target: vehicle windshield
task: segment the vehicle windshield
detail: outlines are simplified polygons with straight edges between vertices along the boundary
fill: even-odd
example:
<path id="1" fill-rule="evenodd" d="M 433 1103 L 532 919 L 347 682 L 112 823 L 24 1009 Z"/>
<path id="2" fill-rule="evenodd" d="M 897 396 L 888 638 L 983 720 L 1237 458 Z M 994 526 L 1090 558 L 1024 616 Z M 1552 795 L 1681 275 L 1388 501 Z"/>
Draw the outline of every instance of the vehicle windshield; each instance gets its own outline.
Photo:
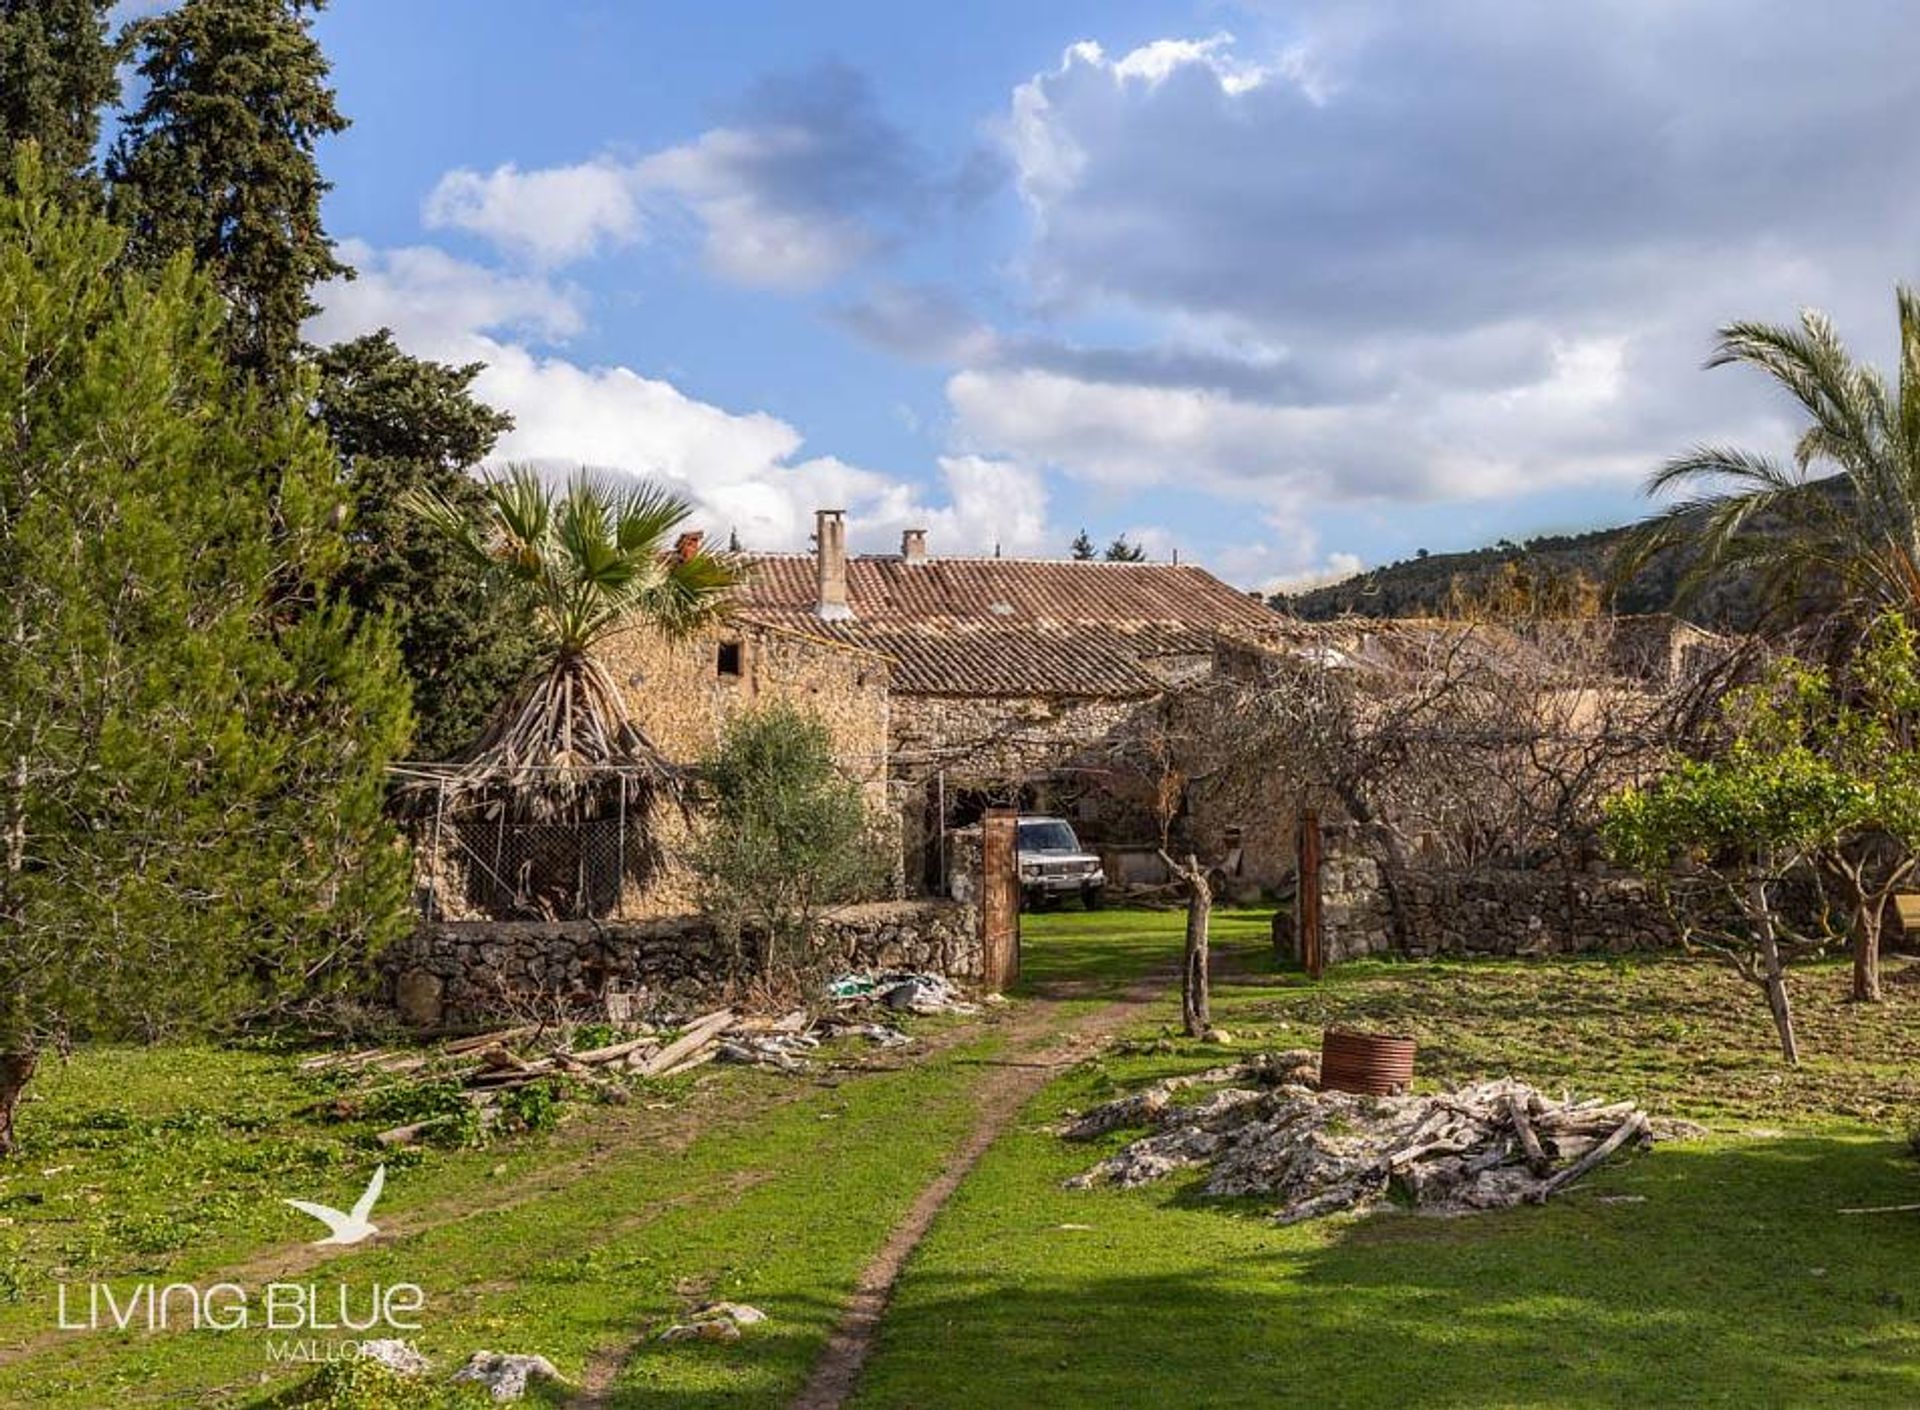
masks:
<path id="1" fill-rule="evenodd" d="M 1078 840 L 1069 825 L 1061 820 L 1023 822 L 1018 825 L 1018 850 L 1022 852 L 1062 852 L 1075 853 L 1080 850 Z"/>

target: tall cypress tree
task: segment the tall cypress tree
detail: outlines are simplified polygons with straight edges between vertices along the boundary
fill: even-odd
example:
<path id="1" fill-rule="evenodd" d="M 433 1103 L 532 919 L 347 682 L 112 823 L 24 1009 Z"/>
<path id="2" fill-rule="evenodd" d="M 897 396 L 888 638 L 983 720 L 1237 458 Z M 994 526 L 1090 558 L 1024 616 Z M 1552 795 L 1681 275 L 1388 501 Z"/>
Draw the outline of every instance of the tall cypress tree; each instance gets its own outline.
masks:
<path id="1" fill-rule="evenodd" d="M 344 271 L 321 222 L 321 199 L 328 188 L 314 159 L 317 141 L 347 128 L 327 81 L 329 66 L 310 29 L 308 12 L 322 8 L 322 0 L 184 0 L 177 9 L 134 26 L 145 95 L 128 120 L 107 164 L 114 212 L 131 231 L 134 254 L 155 263 L 183 251 L 210 274 L 226 302 L 230 360 L 237 366 L 266 380 L 284 380 L 300 347 L 300 324 L 315 308 L 310 291 L 315 284 Z"/>
<path id="2" fill-rule="evenodd" d="M 11 166 L 4 149 L 24 139 L 38 142 L 46 169 L 77 184 L 92 179 L 102 110 L 118 100 L 119 87 L 115 69 L 120 50 L 109 34 L 108 16 L 113 0 L 0 0 L 0 169 Z"/>
<path id="3" fill-rule="evenodd" d="M 411 357 L 384 331 L 324 349 L 318 356 L 320 416 L 345 462 L 353 512 L 348 524 L 348 559 L 335 585 L 348 601 L 368 612 L 390 612 L 413 691 L 416 717 L 415 755 L 442 758 L 475 739 L 493 711 L 531 669 L 538 644 L 528 596 L 505 594 L 445 539 L 403 506 L 408 495 L 428 492 L 478 512 L 486 499 L 481 486 L 465 472 L 486 457 L 513 420 L 474 398 L 470 387 L 481 365 L 451 366 Z"/>

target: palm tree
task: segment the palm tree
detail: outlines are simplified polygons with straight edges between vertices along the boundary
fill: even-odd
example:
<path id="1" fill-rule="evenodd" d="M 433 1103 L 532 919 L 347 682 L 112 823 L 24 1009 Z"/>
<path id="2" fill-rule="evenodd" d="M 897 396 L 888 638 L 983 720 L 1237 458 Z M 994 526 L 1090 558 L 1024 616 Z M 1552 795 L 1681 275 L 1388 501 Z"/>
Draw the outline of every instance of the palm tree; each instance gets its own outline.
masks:
<path id="1" fill-rule="evenodd" d="M 486 483 L 481 513 L 474 517 L 435 492 L 409 495 L 408 507 L 474 560 L 532 594 L 536 621 L 544 636 L 544 664 L 505 700 L 478 739 L 455 756 L 456 780 L 467 790 L 513 800 L 515 811 L 542 817 L 582 817 L 606 797 L 600 781 L 610 774 L 637 778 L 645 791 L 665 776 L 665 764 L 627 712 L 622 693 L 593 651 L 611 632 L 639 622 L 682 639 L 723 616 L 740 575 L 731 560 L 702 551 L 676 552 L 671 538 L 691 513 L 688 503 L 649 483 L 622 489 L 580 473 L 559 490 L 522 465 Z"/>
<path id="2" fill-rule="evenodd" d="M 1649 478 L 1648 494 L 1684 491 L 1686 496 L 1644 527 L 1620 564 L 1623 574 L 1658 552 L 1683 547 L 1695 555 L 1680 585 L 1683 596 L 1731 570 L 1746 570 L 1774 603 L 1816 601 L 1869 617 L 1890 608 L 1920 620 L 1920 295 L 1904 285 L 1897 290 L 1900 355 L 1898 385 L 1891 390 L 1876 368 L 1855 361 L 1824 314 L 1804 310 L 1798 328 L 1743 321 L 1722 328 L 1709 368 L 1738 363 L 1758 368 L 1784 388 L 1809 418 L 1789 463 L 1729 446 L 1701 446 L 1671 461 Z"/>

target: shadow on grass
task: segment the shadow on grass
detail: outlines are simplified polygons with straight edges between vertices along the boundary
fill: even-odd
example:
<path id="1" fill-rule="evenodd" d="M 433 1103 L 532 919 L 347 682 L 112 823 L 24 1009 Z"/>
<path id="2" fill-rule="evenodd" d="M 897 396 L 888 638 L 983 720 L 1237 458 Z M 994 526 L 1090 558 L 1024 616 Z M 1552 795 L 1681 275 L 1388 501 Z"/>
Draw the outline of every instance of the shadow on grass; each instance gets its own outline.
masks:
<path id="1" fill-rule="evenodd" d="M 1063 911 L 1023 915 L 1021 976 L 1015 992 L 1052 997 L 1118 989 L 1155 973 L 1178 968 L 1184 933 L 1184 913 L 1177 911 L 1113 910 L 1095 912 Z M 1222 976 L 1258 970 L 1271 952 L 1269 936 L 1270 916 L 1263 912 L 1225 910 L 1217 912 L 1212 931 L 1217 970 Z"/>
<path id="2" fill-rule="evenodd" d="M 1885 1142 L 1808 1138 L 1741 1147 L 1669 1148 L 1611 1174 L 1604 1184 L 1553 1206 L 1450 1221 L 1391 1215 L 1312 1231 L 1278 1231 L 1173 1193 L 1149 1209 L 1083 1206 L 1091 1241 L 1028 1264 L 983 1228 L 974 1255 L 947 1245 L 929 1268 L 911 1270 L 857 1404 L 864 1407 L 1221 1405 L 1910 1405 L 1920 1401 L 1920 1218 L 1836 1215 L 1837 1208 L 1914 1191 L 1920 1175 Z"/>

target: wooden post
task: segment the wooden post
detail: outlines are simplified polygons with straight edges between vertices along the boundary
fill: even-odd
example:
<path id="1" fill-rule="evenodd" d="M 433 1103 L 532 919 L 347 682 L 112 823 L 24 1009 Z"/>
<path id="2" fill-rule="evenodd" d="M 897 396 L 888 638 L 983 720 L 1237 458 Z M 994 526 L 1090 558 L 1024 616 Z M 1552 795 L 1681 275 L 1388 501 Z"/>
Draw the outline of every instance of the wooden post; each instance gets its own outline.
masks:
<path id="1" fill-rule="evenodd" d="M 1308 976 L 1316 980 L 1321 977 L 1324 965 L 1321 902 L 1321 876 L 1322 840 L 1317 811 L 1308 808 L 1301 815 L 1298 831 L 1298 881 L 1296 893 L 1297 928 L 1301 962 Z"/>
<path id="2" fill-rule="evenodd" d="M 982 946 L 982 982 L 989 990 L 1003 990 L 1019 976 L 1019 916 L 1021 893 L 1018 865 L 1016 808 L 988 808 L 982 820 L 981 857 L 982 876 L 978 895 Z"/>

